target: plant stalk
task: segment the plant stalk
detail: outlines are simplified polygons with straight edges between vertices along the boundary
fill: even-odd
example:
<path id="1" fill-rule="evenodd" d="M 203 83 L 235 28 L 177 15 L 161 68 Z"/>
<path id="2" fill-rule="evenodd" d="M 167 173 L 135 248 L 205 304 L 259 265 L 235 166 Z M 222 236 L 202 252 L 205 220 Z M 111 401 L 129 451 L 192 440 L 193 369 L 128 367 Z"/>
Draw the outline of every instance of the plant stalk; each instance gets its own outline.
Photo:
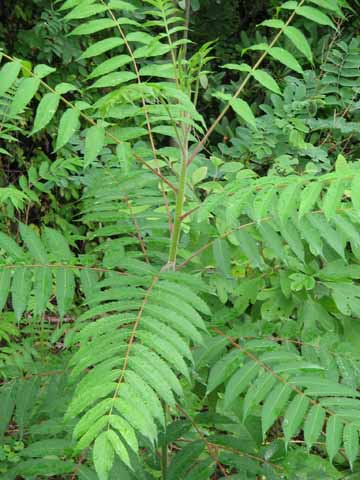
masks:
<path id="1" fill-rule="evenodd" d="M 185 198 L 185 193 L 187 173 L 188 141 L 188 135 L 189 131 L 188 127 L 184 123 L 183 128 L 184 136 L 183 140 L 182 157 L 182 163 L 176 200 L 175 215 L 172 234 L 170 248 L 168 263 L 169 269 L 175 270 L 176 259 L 181 229 L 181 225 Z"/>

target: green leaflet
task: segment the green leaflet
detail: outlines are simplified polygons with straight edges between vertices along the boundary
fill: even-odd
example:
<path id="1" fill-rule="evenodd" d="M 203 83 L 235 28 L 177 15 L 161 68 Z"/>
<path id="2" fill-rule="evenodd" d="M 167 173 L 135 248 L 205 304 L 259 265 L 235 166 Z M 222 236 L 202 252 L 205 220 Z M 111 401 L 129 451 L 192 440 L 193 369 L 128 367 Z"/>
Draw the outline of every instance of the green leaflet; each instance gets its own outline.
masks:
<path id="1" fill-rule="evenodd" d="M 70 404 L 66 413 L 66 419 L 74 418 L 78 415 L 82 413 L 84 410 L 92 405 L 97 401 L 109 395 L 112 395 L 116 388 L 117 384 L 113 382 L 111 383 L 107 383 L 94 385 L 86 391 L 81 393 L 81 395 L 75 395 L 72 400 Z"/>
<path id="2" fill-rule="evenodd" d="M 360 173 L 357 173 L 354 177 L 351 187 L 351 195 L 352 203 L 357 212 L 360 212 Z"/>
<path id="3" fill-rule="evenodd" d="M 99 480 L 108 480 L 108 476 L 114 461 L 114 453 L 115 453 L 112 442 L 108 439 L 107 431 L 102 433 L 96 438 L 93 450 L 93 459 L 95 468 L 99 478 Z"/>
<path id="4" fill-rule="evenodd" d="M 191 339 L 197 343 L 202 343 L 202 337 L 198 331 L 193 324 L 189 322 L 186 318 L 167 308 L 161 307 L 157 305 L 152 305 L 148 304 L 145 308 L 144 312 L 162 321 L 168 325 L 172 328 L 176 330 L 186 338 Z"/>
<path id="5" fill-rule="evenodd" d="M 35 232 L 32 228 L 24 224 L 20 223 L 19 228 L 22 239 L 31 254 L 36 261 L 44 265 L 48 264 L 48 257 L 46 251 L 42 242 L 39 236 Z"/>
<path id="6" fill-rule="evenodd" d="M 70 20 L 87 18 L 106 11 L 108 8 L 107 6 L 99 4 L 92 4 L 95 2 L 92 0 L 86 1 L 77 6 L 63 18 L 66 20 Z"/>
<path id="7" fill-rule="evenodd" d="M 324 13 L 319 10 L 312 7 L 306 6 L 302 6 L 298 8 L 297 7 L 296 12 L 297 14 L 309 19 L 321 25 L 326 25 L 336 29 L 335 25 L 334 24 L 330 18 Z"/>
<path id="8" fill-rule="evenodd" d="M 69 261 L 74 257 L 70 249 L 67 241 L 63 235 L 58 231 L 49 227 L 45 227 L 43 231 L 43 239 L 47 247 L 50 252 L 54 252 L 57 260 L 63 261 L 65 262 Z"/>
<path id="9" fill-rule="evenodd" d="M 265 244 L 271 249 L 277 258 L 283 261 L 287 259 L 284 258 L 284 247 L 283 242 L 281 237 L 269 223 L 265 222 L 258 226 L 258 229 L 261 234 Z"/>
<path id="10" fill-rule="evenodd" d="M 95 67 L 87 78 L 90 79 L 105 75 L 113 71 L 118 69 L 127 64 L 131 62 L 131 56 L 122 54 L 124 55 L 118 55 L 106 60 L 96 67 Z"/>
<path id="11" fill-rule="evenodd" d="M 339 7 L 342 3 L 343 2 L 339 2 L 339 6 L 338 3 L 336 0 L 308 0 L 311 2 L 316 4 L 316 6 L 324 8 L 337 13 L 341 15 L 341 11 Z"/>
<path id="12" fill-rule="evenodd" d="M 60 439 L 47 439 L 45 440 L 41 440 L 33 443 L 27 447 L 22 451 L 22 455 L 28 457 L 44 457 L 53 455 L 60 456 L 64 456 L 64 450 L 70 446 L 68 440 Z"/>
<path id="13" fill-rule="evenodd" d="M 76 452 L 80 452 L 89 447 L 104 429 L 108 426 L 109 420 L 108 415 L 104 415 L 96 420 L 91 424 L 89 426 L 86 431 L 81 437 L 78 442 L 76 446 Z M 106 413 L 109 413 L 112 403 L 112 399 L 105 399 L 109 401 L 110 405 Z M 90 412 L 93 410 L 91 408 Z"/>
<path id="14" fill-rule="evenodd" d="M 94 3 L 95 3 L 96 0 L 65 0 L 65 2 L 60 6 L 59 11 L 67 10 L 68 9 L 72 9 L 76 7 L 81 4 L 86 4 L 84 5 L 89 6 Z M 61 0 L 56 0 L 55 3 L 61 3 Z"/>
<path id="15" fill-rule="evenodd" d="M 80 111 L 75 109 L 69 108 L 62 116 L 60 120 L 58 134 L 56 141 L 55 151 L 59 150 L 68 143 L 71 138 L 80 126 L 79 121 Z"/>
<path id="16" fill-rule="evenodd" d="M 63 318 L 70 308 L 72 304 L 75 291 L 75 277 L 74 273 L 71 269 L 67 268 L 58 268 L 55 270 L 56 288 L 56 296 L 60 317 Z"/>
<path id="17" fill-rule="evenodd" d="M 281 383 L 275 388 L 267 398 L 264 403 L 262 410 L 262 428 L 263 436 L 265 439 L 265 434 L 281 414 L 289 398 L 293 391 L 289 385 Z"/>
<path id="18" fill-rule="evenodd" d="M 8 254 L 12 257 L 17 260 L 21 260 L 24 256 L 24 252 L 11 237 L 2 232 L 0 232 L 0 248 L 2 249 Z"/>
<path id="19" fill-rule="evenodd" d="M 322 183 L 316 181 L 312 182 L 302 190 L 300 198 L 299 217 L 300 219 L 307 213 L 311 211 L 315 206 L 318 200 L 323 187 Z"/>
<path id="20" fill-rule="evenodd" d="M 313 57 L 311 48 L 305 36 L 302 31 L 295 27 L 291 26 L 287 26 L 284 30 L 284 35 L 288 37 L 293 44 L 308 60 L 313 65 Z"/>
<path id="21" fill-rule="evenodd" d="M 359 434 L 358 427 L 350 423 L 346 423 L 344 428 L 343 435 L 345 453 L 350 463 L 351 469 L 353 469 L 353 465 L 358 455 L 359 449 Z"/>
<path id="22" fill-rule="evenodd" d="M 292 222 L 288 221 L 287 223 L 281 226 L 281 233 L 283 237 L 288 244 L 291 249 L 300 260 L 304 263 L 304 247 L 298 232 L 296 228 Z"/>
<path id="23" fill-rule="evenodd" d="M 101 31 L 116 26 L 116 22 L 109 18 L 102 19 L 92 20 L 76 27 L 69 35 L 87 35 Z"/>
<path id="24" fill-rule="evenodd" d="M 138 331 L 138 335 L 144 344 L 149 347 L 162 357 L 165 361 L 172 365 L 177 371 L 183 375 L 190 381 L 189 371 L 187 366 L 181 355 L 176 351 L 170 343 L 154 334 L 149 333 L 144 331 Z"/>
<path id="25" fill-rule="evenodd" d="M 149 414 L 149 413 L 144 407 L 142 401 L 135 396 L 128 396 L 128 398 L 123 397 L 122 393 L 125 389 L 126 385 L 121 386 L 119 397 L 114 400 L 114 405 L 116 409 L 120 414 L 133 428 L 149 439 L 152 444 L 157 436 L 157 431 L 156 426 Z"/>
<path id="26" fill-rule="evenodd" d="M 34 122 L 34 126 L 31 135 L 39 131 L 48 125 L 48 124 L 52 119 L 57 111 L 60 99 L 60 95 L 53 93 L 47 93 L 41 100 L 38 106 Z"/>
<path id="27" fill-rule="evenodd" d="M 325 419 L 325 415 L 326 417 L 325 410 L 321 407 L 319 404 L 312 406 L 310 410 L 307 415 L 304 425 L 304 438 L 309 452 L 312 446 L 318 439 L 322 431 L 323 426 Z"/>
<path id="28" fill-rule="evenodd" d="M 318 215 L 312 214 L 307 217 L 314 228 L 318 230 L 321 236 L 328 245 L 330 245 L 339 256 L 345 259 L 345 252 L 344 254 L 345 244 L 344 237 L 337 231 L 330 226 L 326 220 L 322 215 Z"/>
<path id="29" fill-rule="evenodd" d="M 281 192 L 277 206 L 277 212 L 281 223 L 285 223 L 289 218 L 291 218 L 297 206 L 298 194 L 299 188 L 300 186 L 298 182 L 294 182 L 285 187 Z"/>
<path id="30" fill-rule="evenodd" d="M 295 71 L 298 73 L 302 74 L 303 72 L 301 65 L 299 63 L 293 55 L 286 50 L 280 47 L 271 47 L 273 48 L 269 49 L 269 54 L 275 59 L 290 69 Z"/>
<path id="31" fill-rule="evenodd" d="M 274 28 L 278 29 L 284 27 L 284 23 L 282 20 L 276 19 L 268 19 L 270 20 L 266 20 L 260 23 L 259 26 L 265 26 L 270 28 Z"/>
<path id="32" fill-rule="evenodd" d="M 13 84 L 17 78 L 21 68 L 21 62 L 9 62 L 2 67 L 0 71 L 0 97 L 4 95 L 9 89 Z"/>
<path id="33" fill-rule="evenodd" d="M 109 415 L 109 422 L 112 427 L 119 431 L 119 432 L 125 440 L 128 446 L 137 454 L 139 448 L 137 439 L 135 433 L 133 429 L 127 421 L 120 417 L 113 415 Z M 121 459 L 121 454 L 118 453 L 120 457 Z M 126 453 L 127 455 L 127 450 Z"/>
<path id="34" fill-rule="evenodd" d="M 334 214 L 332 217 L 335 225 L 338 231 L 342 232 L 347 239 L 356 247 L 360 247 L 360 235 L 356 227 L 343 215 L 338 215 Z"/>
<path id="35" fill-rule="evenodd" d="M 183 283 L 179 283 L 171 282 L 167 280 L 162 280 L 156 284 L 155 291 L 158 289 L 160 290 L 164 290 L 172 295 L 176 295 L 182 302 L 189 303 L 194 308 L 205 315 L 211 315 L 211 310 L 201 297 L 195 292 L 204 287 L 204 285 L 189 284 L 184 277 Z"/>
<path id="36" fill-rule="evenodd" d="M 323 203 L 323 208 L 326 219 L 329 220 L 335 215 L 336 215 L 336 211 L 340 203 L 344 190 L 344 183 L 342 179 L 337 179 L 333 182 L 331 182 L 330 186 L 327 191 Z"/>
<path id="37" fill-rule="evenodd" d="M 35 311 L 38 316 L 43 315 L 45 311 L 50 297 L 52 284 L 52 279 L 51 270 L 46 267 L 41 268 L 37 268 L 35 272 L 34 278 L 35 294 L 35 298 L 36 306 Z"/>
<path id="38" fill-rule="evenodd" d="M 69 475 L 73 472 L 77 465 L 72 461 L 68 461 L 57 459 L 46 458 L 42 459 L 38 458 L 19 462 L 16 466 L 11 469 L 11 475 L 25 477 L 37 477 L 42 476 L 65 475 Z"/>
<path id="39" fill-rule="evenodd" d="M 165 78 L 171 78 L 169 79 L 175 78 L 175 73 L 174 68 L 172 64 L 168 63 L 169 64 L 155 64 L 147 65 L 141 68 L 139 72 L 141 76 L 145 76 Z"/>
<path id="40" fill-rule="evenodd" d="M 11 275 L 11 270 L 7 268 L 1 268 L 0 266 L 0 312 L 2 311 L 7 301 L 8 296 L 9 294 L 11 279 L 12 273 Z"/>
<path id="41" fill-rule="evenodd" d="M 323 254 L 323 243 L 321 239 L 320 234 L 316 228 L 310 223 L 306 217 L 303 217 L 298 223 L 299 230 L 301 233 L 302 237 L 308 244 L 311 252 L 315 255 L 322 256 Z"/>
<path id="42" fill-rule="evenodd" d="M 221 272 L 226 275 L 230 275 L 230 264 L 231 260 L 229 247 L 227 239 L 216 239 L 213 243 L 213 252 L 217 269 Z"/>
<path id="43" fill-rule="evenodd" d="M 320 379 L 311 386 L 307 382 L 307 388 L 305 392 L 307 396 L 315 396 L 319 397 L 326 396 L 345 396 L 356 397 L 358 393 L 351 388 L 345 385 L 326 382 L 322 383 Z"/>
<path id="44" fill-rule="evenodd" d="M 263 86 L 269 90 L 277 94 L 281 95 L 281 91 L 279 86 L 278 84 L 270 74 L 263 70 L 256 70 L 252 71 L 252 76 Z"/>
<path id="45" fill-rule="evenodd" d="M 55 90 L 59 95 L 64 95 L 69 92 L 73 91 L 78 90 L 76 86 L 67 82 L 63 82 L 56 85 Z"/>
<path id="46" fill-rule="evenodd" d="M 175 405 L 175 400 L 171 388 L 167 381 L 163 378 L 159 372 L 155 371 L 151 365 L 149 365 L 145 359 L 134 356 L 129 360 L 129 367 L 137 374 L 148 384 L 152 386 L 159 396 L 161 398 L 169 405 Z"/>
<path id="47" fill-rule="evenodd" d="M 253 379 L 258 374 L 261 367 L 257 363 L 249 361 L 245 366 L 240 369 L 231 377 L 226 386 L 224 398 L 224 403 L 228 408 L 232 403 L 244 390 Z"/>
<path id="48" fill-rule="evenodd" d="M 81 418 L 76 425 L 73 432 L 73 438 L 78 439 L 89 432 L 89 431 L 97 422 L 99 418 L 100 418 L 111 409 L 112 401 L 111 397 L 106 399 L 102 400 L 89 410 Z M 85 448 L 87 447 L 83 445 L 81 449 Z M 91 443 L 92 439 L 88 442 Z M 102 429 L 100 427 L 99 431 Z"/>
<path id="49" fill-rule="evenodd" d="M 303 421 L 305 415 L 308 409 L 310 402 L 308 398 L 303 395 L 298 394 L 293 398 L 286 411 L 284 416 L 283 425 L 283 429 L 285 437 L 285 444 L 287 449 L 288 444 L 291 439 L 298 431 Z"/>
<path id="50" fill-rule="evenodd" d="M 128 369 L 125 374 L 125 380 L 130 387 L 136 392 L 139 397 L 143 399 L 144 406 L 151 414 L 153 418 L 157 420 L 163 427 L 165 423 L 164 412 L 159 398 L 151 386 L 150 386 L 137 374 L 133 371 Z"/>
<path id="51" fill-rule="evenodd" d="M 182 387 L 180 383 L 178 378 L 170 367 L 158 354 L 144 346 L 139 344 L 135 344 L 132 350 L 134 355 L 139 359 L 143 360 L 155 369 L 156 368 L 173 392 L 180 397 L 182 394 Z M 148 383 L 151 385 L 151 382 Z"/>
<path id="52" fill-rule="evenodd" d="M 27 307 L 31 291 L 32 277 L 31 271 L 27 268 L 16 268 L 13 277 L 12 285 L 11 290 L 12 300 L 12 304 L 17 320 L 20 321 Z"/>
<path id="53" fill-rule="evenodd" d="M 135 74 L 132 72 L 120 71 L 122 72 L 113 72 L 101 77 L 94 83 L 88 89 L 99 88 L 103 88 L 114 87 L 124 83 L 128 82 L 137 78 Z"/>
<path id="54" fill-rule="evenodd" d="M 164 338 L 168 342 L 172 344 L 174 348 L 176 348 L 182 356 L 188 360 L 193 363 L 193 358 L 190 349 L 188 345 L 182 337 L 174 330 L 163 323 L 153 318 L 148 317 L 144 317 L 141 323 L 150 331 Z"/>
<path id="55" fill-rule="evenodd" d="M 14 394 L 14 390 L 13 385 L 8 385 L 1 389 L 0 394 L 0 400 L 2 413 L 0 417 L 0 438 L 2 442 L 2 440 L 12 416 L 15 407 Z"/>
<path id="56" fill-rule="evenodd" d="M 198 442 L 193 442 L 185 447 L 182 451 L 176 454 L 173 458 L 168 470 L 168 476 L 169 480 L 176 480 L 181 478 L 185 478 L 185 475 L 188 470 L 190 465 L 204 452 L 205 448 L 204 442 L 200 441 L 196 441 Z M 190 478 L 194 478 L 194 477 L 190 475 Z"/>
<path id="57" fill-rule="evenodd" d="M 262 270 L 264 269 L 265 265 L 259 250 L 257 243 L 251 235 L 244 229 L 242 230 L 238 230 L 235 234 L 236 238 L 239 243 L 240 248 L 244 253 L 251 263 L 252 267 Z"/>
<path id="58" fill-rule="evenodd" d="M 254 219 L 259 225 L 260 223 L 268 213 L 271 208 L 276 201 L 277 194 L 277 190 L 272 185 L 263 189 L 256 195 L 253 206 L 254 212 Z"/>
<path id="59" fill-rule="evenodd" d="M 44 64 L 38 64 L 34 69 L 34 73 L 36 76 L 36 78 L 41 79 L 47 76 L 56 71 L 56 69 Z"/>
<path id="60" fill-rule="evenodd" d="M 128 466 L 131 468 L 130 460 L 128 452 L 125 446 L 117 434 L 112 430 L 106 430 L 106 435 L 113 448 L 113 449 L 116 454 L 121 460 L 123 462 Z M 118 418 L 120 417 L 116 417 L 114 418 Z"/>
<path id="61" fill-rule="evenodd" d="M 244 400 L 243 413 L 243 417 L 244 421 L 250 412 L 252 408 L 256 406 L 264 400 L 276 383 L 277 381 L 275 377 L 267 372 L 266 372 L 259 377 L 249 388 L 246 393 Z"/>
<path id="62" fill-rule="evenodd" d="M 109 8 L 113 10 L 118 10 L 132 12 L 136 10 L 137 8 L 136 6 L 126 1 L 122 0 L 110 0 L 109 4 Z"/>
<path id="63" fill-rule="evenodd" d="M 37 377 L 27 380 L 22 380 L 18 382 L 16 386 L 15 401 L 15 405 L 16 405 L 14 418 L 19 428 L 20 433 L 20 437 L 22 437 L 25 429 L 28 425 L 32 412 L 32 410 L 38 399 L 39 389 L 40 385 L 39 378 L 35 378 Z"/>
<path id="64" fill-rule="evenodd" d="M 241 99 L 237 98 L 234 98 L 230 100 L 230 104 L 232 108 L 243 120 L 254 128 L 256 129 L 256 120 L 254 115 L 250 107 L 247 102 Z"/>
<path id="65" fill-rule="evenodd" d="M 38 90 L 40 85 L 40 80 L 37 78 L 23 78 L 15 94 L 11 104 L 9 115 L 13 117 L 22 112 L 24 108 L 28 105 Z"/>
<path id="66" fill-rule="evenodd" d="M 228 353 L 218 360 L 215 364 L 211 369 L 209 375 L 207 387 L 207 393 L 210 393 L 227 380 L 228 377 L 233 374 L 236 369 L 239 368 L 240 364 L 243 360 L 243 356 L 239 350 L 235 349 Z"/>
<path id="67" fill-rule="evenodd" d="M 86 49 L 83 53 L 80 58 L 83 59 L 91 58 L 107 52 L 116 48 L 124 44 L 124 40 L 122 38 L 114 37 L 98 41 Z"/>
<path id="68" fill-rule="evenodd" d="M 151 304 L 155 304 L 161 305 L 166 308 L 172 308 L 177 312 L 175 313 L 181 314 L 191 322 L 194 326 L 200 330 L 207 331 L 206 326 L 203 320 L 196 310 L 185 300 L 181 299 L 176 295 L 172 295 L 167 293 L 163 290 L 161 290 L 161 295 L 153 295 L 151 299 Z M 177 288 L 176 284 L 174 288 Z"/>
<path id="69" fill-rule="evenodd" d="M 105 131 L 104 127 L 96 126 L 95 125 L 86 130 L 85 147 L 84 166 L 85 168 L 93 164 L 98 156 L 101 152 L 103 148 L 105 141 Z"/>
<path id="70" fill-rule="evenodd" d="M 343 424 L 339 417 L 335 415 L 331 415 L 327 420 L 326 431 L 326 449 L 329 456 L 331 462 L 333 462 L 334 457 L 338 452 L 342 442 Z"/>

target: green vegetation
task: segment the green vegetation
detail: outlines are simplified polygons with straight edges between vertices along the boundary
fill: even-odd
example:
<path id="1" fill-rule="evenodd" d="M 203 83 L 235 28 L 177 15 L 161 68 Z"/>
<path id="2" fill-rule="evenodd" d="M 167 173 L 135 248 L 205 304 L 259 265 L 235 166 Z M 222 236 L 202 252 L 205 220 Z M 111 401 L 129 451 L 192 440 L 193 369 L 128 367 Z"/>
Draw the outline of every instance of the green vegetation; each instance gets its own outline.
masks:
<path id="1" fill-rule="evenodd" d="M 60 0 L 4 1 L 0 31 L 0 458 L 1 479 L 139 480 L 211 480 L 228 478 L 242 480 L 360 479 L 359 442 L 360 418 L 360 190 L 359 138 L 360 72 L 359 5 L 342 0 L 314 0 L 253 2 L 206 0 Z"/>

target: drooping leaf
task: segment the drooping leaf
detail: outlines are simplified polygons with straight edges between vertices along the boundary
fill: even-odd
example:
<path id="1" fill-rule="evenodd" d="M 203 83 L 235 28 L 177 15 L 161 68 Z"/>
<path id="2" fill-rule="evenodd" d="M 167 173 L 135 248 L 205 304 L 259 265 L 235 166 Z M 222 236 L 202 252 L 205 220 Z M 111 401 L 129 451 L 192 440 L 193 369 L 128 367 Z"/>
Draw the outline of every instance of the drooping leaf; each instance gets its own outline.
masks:
<path id="1" fill-rule="evenodd" d="M 1 268 L 0 266 L 0 312 L 2 311 L 7 301 L 9 293 L 12 274 L 11 275 L 11 270 L 7 268 Z"/>
<path id="2" fill-rule="evenodd" d="M 256 120 L 254 115 L 248 103 L 242 99 L 236 98 L 237 99 L 232 99 L 230 103 L 234 111 L 247 123 L 253 127 L 256 128 Z"/>
<path id="3" fill-rule="evenodd" d="M 16 315 L 17 320 L 20 321 L 27 307 L 30 294 L 31 290 L 31 281 L 32 275 L 30 270 L 25 267 L 20 268 L 16 268 L 13 278 L 12 287 L 11 286 L 12 302 L 13 308 Z"/>
<path id="4" fill-rule="evenodd" d="M 307 213 L 313 209 L 317 202 L 323 187 L 322 182 L 312 182 L 302 190 L 300 199 L 299 218 L 303 217 Z"/>
<path id="5" fill-rule="evenodd" d="M 359 173 L 354 176 L 351 187 L 351 195 L 352 203 L 357 212 L 360 212 L 360 173 Z"/>
<path id="6" fill-rule="evenodd" d="M 302 74 L 303 70 L 301 66 L 295 57 L 288 51 L 283 48 L 279 47 L 271 47 L 273 48 L 269 49 L 269 53 L 272 57 L 280 62 L 290 69 L 295 71 L 298 73 Z"/>
<path id="7" fill-rule="evenodd" d="M 338 179 L 333 182 L 330 185 L 325 196 L 323 204 L 323 209 L 326 217 L 329 221 L 335 214 L 336 216 L 336 211 L 341 200 L 343 194 L 344 188 L 344 184 L 342 179 Z"/>
<path id="8" fill-rule="evenodd" d="M 253 362 L 249 362 L 242 368 L 237 371 L 231 378 L 228 382 L 226 386 L 224 400 L 226 406 L 230 406 L 235 399 L 243 392 L 248 385 L 254 378 L 258 374 L 260 367 L 257 363 Z"/>
<path id="9" fill-rule="evenodd" d="M 48 257 L 44 246 L 40 238 L 31 227 L 21 223 L 19 227 L 20 233 L 23 240 L 29 251 L 33 257 L 36 261 L 42 264 L 48 264 Z"/>
<path id="10" fill-rule="evenodd" d="M 86 132 L 85 144 L 85 148 L 84 167 L 88 167 L 89 165 L 93 164 L 96 159 L 101 152 L 103 148 L 105 141 L 105 129 L 102 127 L 96 125 L 89 128 Z"/>
<path id="11" fill-rule="evenodd" d="M 318 403 L 317 405 L 312 406 L 306 418 L 304 426 L 304 438 L 309 452 L 312 446 L 318 439 L 321 433 L 323 425 L 325 420 L 325 415 L 326 417 L 325 410 Z"/>
<path id="12" fill-rule="evenodd" d="M 265 434 L 281 414 L 290 396 L 293 391 L 289 385 L 283 384 L 281 383 L 272 391 L 265 401 L 262 410 L 262 429 L 263 435 L 265 438 Z"/>
<path id="13" fill-rule="evenodd" d="M 80 113 L 77 109 L 68 108 L 62 116 L 60 120 L 57 139 L 56 142 L 55 151 L 60 149 L 68 143 L 71 138 L 77 130 L 79 126 L 79 117 Z"/>
<path id="14" fill-rule="evenodd" d="M 305 36 L 302 31 L 297 28 L 293 26 L 287 26 L 284 30 L 284 35 L 288 37 L 293 44 L 308 60 L 312 65 L 313 59 L 312 50 Z"/>
<path id="15" fill-rule="evenodd" d="M 103 432 L 96 438 L 93 450 L 93 459 L 95 468 L 99 478 L 99 480 L 108 480 L 110 471 L 112 467 L 114 460 L 114 449 L 112 443 L 107 436 L 107 432 Z"/>
<path id="16" fill-rule="evenodd" d="M 296 434 L 302 423 L 305 415 L 308 409 L 309 404 L 309 400 L 306 396 L 298 394 L 293 399 L 286 410 L 283 422 L 283 429 L 285 437 L 285 442 L 286 446 L 287 446 L 292 437 Z"/>
<path id="17" fill-rule="evenodd" d="M 59 312 L 62 319 L 68 311 L 72 304 L 73 299 L 75 291 L 75 278 L 74 273 L 71 269 L 67 268 L 57 268 L 55 272 L 56 274 L 56 296 Z"/>
<path id="18" fill-rule="evenodd" d="M 239 243 L 240 248 L 245 254 L 248 258 L 252 266 L 255 268 L 264 269 L 264 262 L 260 253 L 257 243 L 253 237 L 244 229 L 242 230 L 238 230 L 235 235 Z"/>
<path id="19" fill-rule="evenodd" d="M 8 62 L 1 68 L 0 73 L 0 97 L 4 95 L 14 83 L 21 69 L 21 63 L 17 61 L 13 62 Z"/>
<path id="20" fill-rule="evenodd" d="M 321 25 L 326 25 L 336 29 L 335 25 L 334 24 L 330 18 L 324 13 L 318 9 L 308 6 L 300 6 L 300 7 L 296 9 L 296 13 L 308 19 L 312 20 L 312 21 Z"/>
<path id="21" fill-rule="evenodd" d="M 91 58 L 99 55 L 114 49 L 124 44 L 124 40 L 118 37 L 114 37 L 98 41 L 87 48 L 80 58 L 83 59 Z"/>
<path id="22" fill-rule="evenodd" d="M 23 109 L 27 106 L 34 96 L 39 89 L 40 81 L 38 78 L 24 78 L 17 89 L 14 97 L 11 104 L 9 115 L 11 116 L 15 116 L 23 111 Z"/>
<path id="23" fill-rule="evenodd" d="M 326 429 L 326 449 L 329 456 L 330 461 L 333 462 L 334 457 L 338 452 L 341 445 L 342 440 L 343 424 L 339 416 L 335 415 L 331 415 L 328 419 Z"/>
<path id="24" fill-rule="evenodd" d="M 36 315 L 41 316 L 45 312 L 46 308 L 51 292 L 52 283 L 51 272 L 47 266 L 42 268 L 36 268 L 34 279 L 35 293 Z"/>
<path id="25" fill-rule="evenodd" d="M 33 134 L 39 131 L 48 125 L 48 124 L 52 119 L 57 111 L 60 99 L 60 95 L 53 93 L 47 93 L 41 100 L 38 106 L 36 113 L 33 129 L 31 133 Z"/>
<path id="26" fill-rule="evenodd" d="M 292 182 L 286 187 L 281 191 L 277 207 L 278 213 L 279 218 L 282 223 L 284 223 L 290 218 L 291 218 L 293 213 L 296 209 L 298 196 L 299 184 L 296 182 Z"/>

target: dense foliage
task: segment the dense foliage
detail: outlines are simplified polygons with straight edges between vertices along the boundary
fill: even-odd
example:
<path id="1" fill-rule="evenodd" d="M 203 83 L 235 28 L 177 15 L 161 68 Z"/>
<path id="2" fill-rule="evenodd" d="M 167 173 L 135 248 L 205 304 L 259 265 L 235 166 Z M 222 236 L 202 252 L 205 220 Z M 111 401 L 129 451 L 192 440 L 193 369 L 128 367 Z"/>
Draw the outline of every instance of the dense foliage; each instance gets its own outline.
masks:
<path id="1" fill-rule="evenodd" d="M 255 1 L 215 0 L 41 0 L 4 2 L 0 32 L 0 343 L 0 476 L 5 479 L 151 480 L 270 479 L 275 480 L 359 479 L 360 381 L 360 166 L 359 162 L 360 52 L 358 5 L 344 0 Z"/>

